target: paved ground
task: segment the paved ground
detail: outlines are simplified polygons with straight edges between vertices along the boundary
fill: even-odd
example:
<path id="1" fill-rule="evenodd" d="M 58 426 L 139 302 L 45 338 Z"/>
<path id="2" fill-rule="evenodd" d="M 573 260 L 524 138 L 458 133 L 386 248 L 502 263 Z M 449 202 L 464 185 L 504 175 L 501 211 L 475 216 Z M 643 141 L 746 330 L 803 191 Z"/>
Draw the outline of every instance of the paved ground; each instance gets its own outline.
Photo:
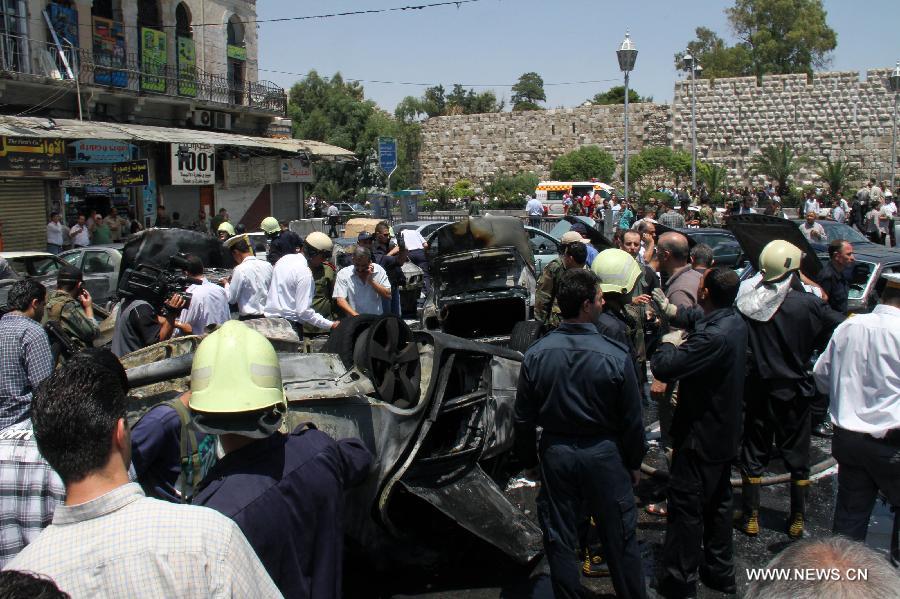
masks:
<path id="1" fill-rule="evenodd" d="M 497 598 L 511 599 L 552 597 L 543 560 L 527 570 L 505 566 L 499 559 L 479 556 L 463 564 L 446 565 L 429 572 L 411 571 L 400 572 L 371 581 L 364 588 L 353 590 L 348 596 L 410 597 L 466 599 Z M 761 534 L 754 540 L 738 532 L 734 533 L 739 598 L 748 586 L 747 568 L 762 566 L 790 543 L 785 533 L 789 506 L 788 485 L 763 487 L 761 495 Z M 645 479 L 638 488 L 637 493 L 641 507 L 638 534 L 648 580 L 653 580 L 665 533 L 665 520 L 646 514 L 642 507 L 659 497 L 664 488 L 657 480 Z M 836 491 L 835 469 L 831 468 L 818 477 L 811 486 L 808 504 L 807 536 L 817 537 L 829 534 Z M 877 507 L 870 529 L 868 544 L 887 554 L 891 514 L 882 506 Z M 534 502 L 537 492 L 536 487 L 519 487 L 506 490 L 509 498 L 533 519 L 535 513 Z M 614 597 L 610 580 L 582 578 L 591 597 Z M 830 442 L 815 438 L 811 454 L 816 462 L 830 455 Z M 727 597 L 700 586 L 698 597 L 702 598 Z M 658 465 L 662 458 L 653 447 L 647 461 Z M 780 463 L 772 463 L 772 473 L 780 473 Z M 738 490 L 735 494 L 735 505 L 740 506 L 740 494 Z"/>

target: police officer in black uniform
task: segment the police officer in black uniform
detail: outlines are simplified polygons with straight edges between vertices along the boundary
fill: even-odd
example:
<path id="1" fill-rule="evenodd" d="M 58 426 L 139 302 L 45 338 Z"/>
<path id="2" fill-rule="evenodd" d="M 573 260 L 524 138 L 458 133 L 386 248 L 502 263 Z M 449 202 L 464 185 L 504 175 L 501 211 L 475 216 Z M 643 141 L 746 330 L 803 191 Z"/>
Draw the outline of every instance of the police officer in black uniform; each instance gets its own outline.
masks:
<path id="1" fill-rule="evenodd" d="M 787 534 L 792 538 L 799 538 L 803 535 L 806 495 L 809 483 L 810 405 L 815 389 L 808 367 L 813 351 L 825 347 L 834 329 L 846 317 L 832 309 L 816 295 L 805 291 L 797 274 L 802 258 L 802 251 L 784 240 L 775 240 L 766 245 L 760 255 L 761 283 L 738 296 L 737 307 L 748 323 L 750 356 L 745 394 L 746 414 L 741 457 L 743 514 L 739 529 L 749 536 L 758 535 L 759 488 L 764 470 L 768 464 L 773 443 L 777 446 L 791 475 L 791 511 Z"/>
<path id="2" fill-rule="evenodd" d="M 537 507 L 555 596 L 559 599 L 581 596 L 578 527 L 585 513 L 595 518 L 616 593 L 620 597 L 646 597 L 641 559 L 635 534 L 637 515 L 632 487 L 640 479 L 640 466 L 645 450 L 640 394 L 634 368 L 625 347 L 598 334 L 593 323 L 602 307 L 602 293 L 592 272 L 573 268 L 562 275 L 556 295 L 563 321 L 558 328 L 533 344 L 525 354 L 519 377 L 515 410 L 516 450 L 525 467 L 535 466 L 539 453 L 542 483 Z M 539 450 L 536 444 L 536 426 L 543 427 Z M 580 373 L 578 377 L 559 376 L 566 371 Z"/>
<path id="3" fill-rule="evenodd" d="M 698 566 L 701 579 L 707 587 L 734 594 L 736 590 L 732 537 L 731 461 L 739 454 L 748 326 L 732 306 L 737 295 L 739 280 L 734 271 L 722 267 L 705 270 L 698 294 L 698 302 L 706 315 L 695 324 L 685 340 L 680 329 L 665 335 L 651 362 L 654 375 L 666 382 L 680 381 L 679 401 L 674 412 L 672 425 L 673 453 L 668 491 L 668 519 L 662 560 L 663 568 L 658 590 L 664 597 L 686 597 L 695 595 Z M 706 563 L 701 566 L 701 542 Z"/>

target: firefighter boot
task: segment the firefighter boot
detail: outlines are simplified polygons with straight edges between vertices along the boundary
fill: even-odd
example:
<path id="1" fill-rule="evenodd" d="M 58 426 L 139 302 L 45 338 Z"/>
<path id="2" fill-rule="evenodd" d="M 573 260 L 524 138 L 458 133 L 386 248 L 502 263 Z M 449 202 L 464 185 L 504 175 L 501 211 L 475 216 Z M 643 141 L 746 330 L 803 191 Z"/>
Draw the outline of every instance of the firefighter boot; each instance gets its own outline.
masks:
<path id="1" fill-rule="evenodd" d="M 759 534 L 759 516 L 760 494 L 760 486 L 761 478 L 757 477 L 748 477 L 742 474 L 742 515 L 739 530 L 749 536 L 754 537 Z"/>
<path id="2" fill-rule="evenodd" d="M 788 527 L 788 536 L 792 539 L 798 539 L 803 538 L 806 497 L 810 480 L 791 480 L 791 514 Z"/>

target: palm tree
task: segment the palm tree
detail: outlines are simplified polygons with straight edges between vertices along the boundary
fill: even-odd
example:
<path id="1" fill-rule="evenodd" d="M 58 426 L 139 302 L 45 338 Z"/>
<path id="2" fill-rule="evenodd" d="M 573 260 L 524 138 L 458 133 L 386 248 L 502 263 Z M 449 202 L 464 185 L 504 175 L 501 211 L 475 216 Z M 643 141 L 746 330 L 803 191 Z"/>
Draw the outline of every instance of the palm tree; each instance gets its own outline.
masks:
<path id="1" fill-rule="evenodd" d="M 701 183 L 704 185 L 711 201 L 715 200 L 718 194 L 719 190 L 725 186 L 727 170 L 723 167 L 708 163 L 701 163 L 698 168 L 698 172 Z"/>
<path id="2" fill-rule="evenodd" d="M 342 199 L 343 193 L 338 183 L 333 180 L 329 179 L 320 181 L 316 186 L 314 190 L 315 195 L 323 198 L 331 204 L 339 201 Z"/>
<path id="3" fill-rule="evenodd" d="M 859 169 L 842 158 L 834 161 L 833 162 L 830 157 L 820 164 L 816 174 L 828 185 L 831 195 L 836 195 L 842 192 L 849 182 L 856 179 L 859 173 Z"/>
<path id="4" fill-rule="evenodd" d="M 762 148 L 761 153 L 753 158 L 751 165 L 751 170 L 768 177 L 778 182 L 778 193 L 783 199 L 788 193 L 788 181 L 807 161 L 806 157 L 796 152 L 790 144 L 782 143 L 779 145 L 775 145 Z"/>

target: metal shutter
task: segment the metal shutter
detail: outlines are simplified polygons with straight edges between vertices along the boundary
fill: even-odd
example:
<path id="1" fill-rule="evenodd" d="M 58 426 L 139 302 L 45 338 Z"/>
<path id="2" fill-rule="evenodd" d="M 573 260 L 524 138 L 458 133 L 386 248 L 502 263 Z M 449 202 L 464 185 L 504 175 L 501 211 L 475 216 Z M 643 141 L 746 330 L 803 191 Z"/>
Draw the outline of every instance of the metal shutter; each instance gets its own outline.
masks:
<path id="1" fill-rule="evenodd" d="M 46 205 L 44 181 L 31 179 L 13 180 L 8 179 L 0 183 L 0 220 L 3 224 L 4 251 L 46 250 Z"/>

